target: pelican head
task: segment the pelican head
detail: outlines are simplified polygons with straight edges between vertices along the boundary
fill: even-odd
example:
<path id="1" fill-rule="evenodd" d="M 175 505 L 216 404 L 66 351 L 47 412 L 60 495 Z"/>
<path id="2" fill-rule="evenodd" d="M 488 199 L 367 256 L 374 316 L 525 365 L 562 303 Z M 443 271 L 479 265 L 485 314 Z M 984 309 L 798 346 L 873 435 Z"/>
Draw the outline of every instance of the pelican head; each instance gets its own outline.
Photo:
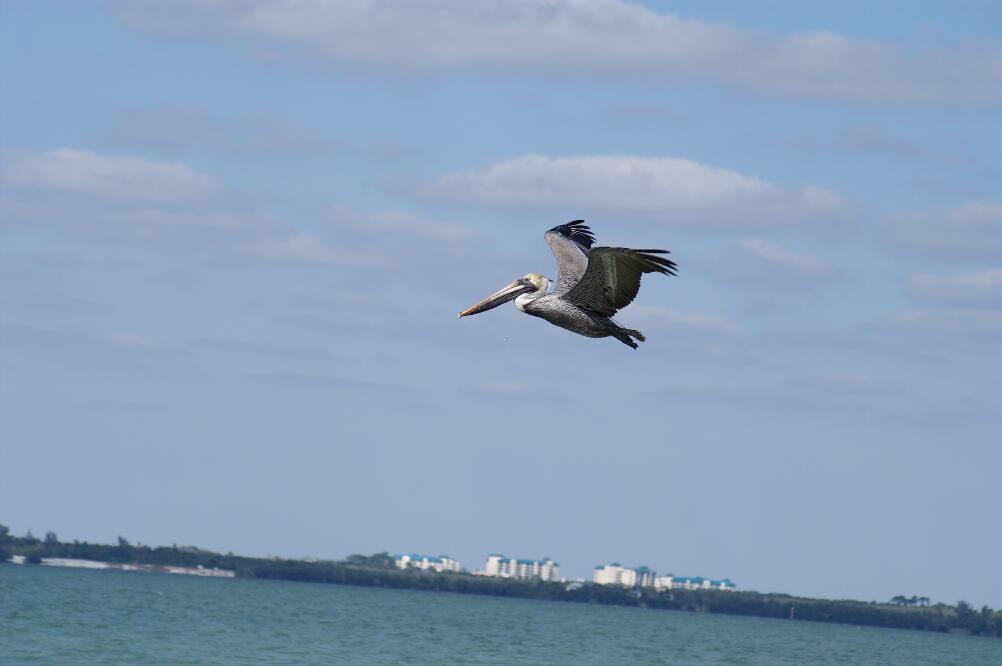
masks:
<path id="1" fill-rule="evenodd" d="M 520 310 L 528 302 L 545 294 L 550 284 L 549 279 L 539 274 L 530 273 L 516 280 L 478 303 L 459 313 L 459 317 L 481 313 L 494 308 L 514 299 L 516 300 L 516 305 Z"/>

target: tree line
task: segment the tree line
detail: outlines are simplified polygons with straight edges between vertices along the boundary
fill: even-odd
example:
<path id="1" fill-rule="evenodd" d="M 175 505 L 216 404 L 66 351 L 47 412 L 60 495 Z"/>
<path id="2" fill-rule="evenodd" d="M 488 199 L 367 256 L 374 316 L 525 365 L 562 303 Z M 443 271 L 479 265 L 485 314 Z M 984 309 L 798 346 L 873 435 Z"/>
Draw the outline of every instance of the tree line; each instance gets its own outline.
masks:
<path id="1" fill-rule="evenodd" d="M 985 606 L 978 610 L 962 600 L 955 605 L 931 604 L 928 597 L 898 595 L 886 603 L 808 598 L 782 594 L 745 591 L 632 589 L 614 585 L 578 584 L 497 578 L 470 574 L 398 569 L 388 554 L 351 555 L 344 560 L 310 561 L 276 558 L 252 558 L 177 545 L 152 547 L 119 538 L 117 544 L 93 544 L 86 542 L 63 542 L 51 531 L 42 540 L 29 533 L 17 538 L 5 526 L 0 524 L 0 561 L 6 561 L 13 555 L 22 555 L 32 564 L 47 558 L 74 558 L 120 563 L 216 568 L 235 571 L 236 577 L 435 591 L 548 600 L 752 616 L 994 636 L 1002 636 L 1002 613 Z"/>

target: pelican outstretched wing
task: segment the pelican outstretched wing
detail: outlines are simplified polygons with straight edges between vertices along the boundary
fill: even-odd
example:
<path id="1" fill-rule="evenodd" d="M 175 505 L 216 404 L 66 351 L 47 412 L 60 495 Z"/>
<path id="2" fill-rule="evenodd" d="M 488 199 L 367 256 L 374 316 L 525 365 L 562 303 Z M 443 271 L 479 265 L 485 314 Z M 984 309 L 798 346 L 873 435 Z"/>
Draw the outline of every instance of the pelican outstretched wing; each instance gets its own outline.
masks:
<path id="1" fill-rule="evenodd" d="M 553 252 L 558 264 L 558 276 L 555 288 L 555 293 L 562 294 L 572 289 L 580 280 L 585 273 L 588 263 L 588 253 L 595 239 L 589 227 L 585 225 L 583 220 L 575 220 L 566 224 L 560 225 L 546 232 L 544 237 Z"/>
<path id="2" fill-rule="evenodd" d="M 589 250 L 586 269 L 577 284 L 563 295 L 563 299 L 597 314 L 610 317 L 633 301 L 639 290 L 642 274 L 647 273 L 662 273 L 668 275 L 676 275 L 676 263 L 658 254 L 668 254 L 667 250 L 638 250 L 610 247 L 596 247 Z"/>

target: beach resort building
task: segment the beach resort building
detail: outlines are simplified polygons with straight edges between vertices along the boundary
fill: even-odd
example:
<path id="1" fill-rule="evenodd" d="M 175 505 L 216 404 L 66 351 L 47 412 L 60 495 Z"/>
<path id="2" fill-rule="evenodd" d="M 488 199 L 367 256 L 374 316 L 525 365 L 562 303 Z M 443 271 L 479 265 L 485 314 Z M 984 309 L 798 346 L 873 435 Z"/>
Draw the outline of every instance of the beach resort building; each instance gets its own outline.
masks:
<path id="1" fill-rule="evenodd" d="M 608 585 L 615 584 L 630 587 L 649 587 L 654 586 L 657 573 L 645 566 L 634 568 L 624 567 L 617 563 L 595 566 L 593 573 L 593 583 Z"/>
<path id="2" fill-rule="evenodd" d="M 559 581 L 559 564 L 555 562 L 549 557 L 545 557 L 541 560 L 533 560 L 508 558 L 502 554 L 492 554 L 487 557 L 483 575 L 507 578 L 529 579 L 536 578 L 549 581 Z"/>
<path id="3" fill-rule="evenodd" d="M 448 571 L 455 572 L 460 572 L 460 563 L 446 555 L 432 556 L 411 553 L 409 554 L 398 554 L 392 555 L 396 566 L 401 569 L 416 568 L 422 570 L 434 570 L 438 572 Z"/>
<path id="4" fill-rule="evenodd" d="M 711 579 L 698 576 L 694 577 L 689 577 L 675 576 L 672 574 L 666 574 L 661 576 L 656 577 L 654 581 L 654 586 L 656 590 L 684 589 L 688 590 L 709 589 L 728 591 L 732 591 L 736 590 L 736 585 L 729 579 Z"/>

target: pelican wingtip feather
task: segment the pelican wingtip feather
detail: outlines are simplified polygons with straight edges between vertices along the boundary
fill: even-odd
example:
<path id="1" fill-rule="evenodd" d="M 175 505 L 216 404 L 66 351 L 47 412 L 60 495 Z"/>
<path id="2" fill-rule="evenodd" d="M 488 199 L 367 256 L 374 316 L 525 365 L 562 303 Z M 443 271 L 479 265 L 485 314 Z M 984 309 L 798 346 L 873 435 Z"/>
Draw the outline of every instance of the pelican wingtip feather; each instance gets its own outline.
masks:
<path id="1" fill-rule="evenodd" d="M 595 241 L 595 236 L 583 219 L 578 219 L 556 226 L 548 231 L 554 232 L 574 241 L 586 249 L 590 249 Z"/>

